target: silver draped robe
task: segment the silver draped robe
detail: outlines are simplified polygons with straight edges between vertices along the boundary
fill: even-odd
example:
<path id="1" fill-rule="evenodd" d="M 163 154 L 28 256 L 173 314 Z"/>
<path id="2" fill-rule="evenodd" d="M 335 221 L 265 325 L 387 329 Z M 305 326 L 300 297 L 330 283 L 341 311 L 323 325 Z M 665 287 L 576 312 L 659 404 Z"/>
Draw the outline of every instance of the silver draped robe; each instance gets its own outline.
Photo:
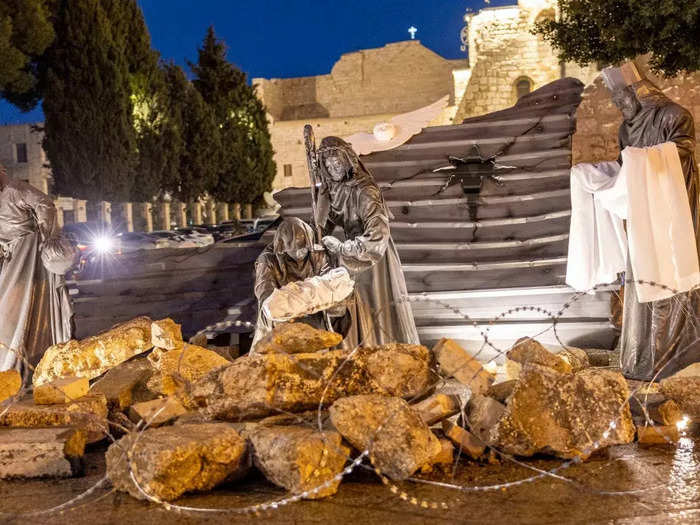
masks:
<path id="1" fill-rule="evenodd" d="M 0 191 L 0 371 L 37 364 L 47 347 L 70 339 L 71 331 L 70 321 L 71 309 L 63 277 L 47 271 L 41 262 L 41 245 L 56 234 L 56 209 L 48 196 L 23 181 L 11 180 Z"/>

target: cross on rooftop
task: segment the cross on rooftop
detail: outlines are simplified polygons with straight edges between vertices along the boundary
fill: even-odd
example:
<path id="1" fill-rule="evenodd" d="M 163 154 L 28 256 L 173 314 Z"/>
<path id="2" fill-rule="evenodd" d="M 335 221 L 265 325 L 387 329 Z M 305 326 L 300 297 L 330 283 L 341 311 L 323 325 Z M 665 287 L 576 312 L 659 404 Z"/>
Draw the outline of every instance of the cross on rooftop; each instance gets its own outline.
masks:
<path id="1" fill-rule="evenodd" d="M 416 27 L 412 26 L 408 29 L 409 34 L 410 33 L 412 41 L 414 38 L 415 40 L 415 35 L 418 30 Z"/>

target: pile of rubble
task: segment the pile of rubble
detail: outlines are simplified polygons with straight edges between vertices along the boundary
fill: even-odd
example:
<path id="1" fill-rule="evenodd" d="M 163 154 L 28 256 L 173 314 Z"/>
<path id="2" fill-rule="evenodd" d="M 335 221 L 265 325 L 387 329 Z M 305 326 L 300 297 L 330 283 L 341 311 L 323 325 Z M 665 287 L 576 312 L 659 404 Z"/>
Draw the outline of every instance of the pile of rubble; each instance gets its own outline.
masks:
<path id="1" fill-rule="evenodd" d="M 334 494 L 351 459 L 363 453 L 382 476 L 398 481 L 460 461 L 486 461 L 498 454 L 525 456 L 544 453 L 561 458 L 585 458 L 602 447 L 639 440 L 650 440 L 644 426 L 637 430 L 632 416 L 657 421 L 665 439 L 678 438 L 671 430 L 682 417 L 700 418 L 700 372 L 695 368 L 661 382 L 652 403 L 629 402 L 628 382 L 615 370 L 590 367 L 587 354 L 574 348 L 554 355 L 532 339 L 522 339 L 508 352 L 505 368 L 507 380 L 500 382 L 453 340 L 442 339 L 432 351 L 423 346 L 397 343 L 351 351 L 327 350 L 340 344 L 340 336 L 298 323 L 282 325 L 255 347 L 254 353 L 235 359 L 214 350 L 184 342 L 178 325 L 168 318 L 157 322 L 141 317 L 94 337 L 49 348 L 34 373 L 31 392 L 23 392 L 17 372 L 0 373 L 0 478 L 79 475 L 85 446 L 104 439 L 112 440 L 106 453 L 107 474 L 115 488 L 138 498 L 171 501 L 188 492 L 209 490 L 222 483 L 239 480 L 255 467 L 271 482 L 305 498 L 321 498 Z"/>

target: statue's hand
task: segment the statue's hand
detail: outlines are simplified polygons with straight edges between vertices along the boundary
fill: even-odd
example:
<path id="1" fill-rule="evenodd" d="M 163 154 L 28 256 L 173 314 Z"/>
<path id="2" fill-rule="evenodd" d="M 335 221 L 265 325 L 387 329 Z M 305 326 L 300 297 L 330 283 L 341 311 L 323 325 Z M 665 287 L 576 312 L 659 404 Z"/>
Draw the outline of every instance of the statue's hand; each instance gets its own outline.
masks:
<path id="1" fill-rule="evenodd" d="M 322 242 L 325 247 L 329 253 L 334 254 L 339 253 L 342 245 L 342 242 L 334 236 L 326 236 L 322 238 Z"/>

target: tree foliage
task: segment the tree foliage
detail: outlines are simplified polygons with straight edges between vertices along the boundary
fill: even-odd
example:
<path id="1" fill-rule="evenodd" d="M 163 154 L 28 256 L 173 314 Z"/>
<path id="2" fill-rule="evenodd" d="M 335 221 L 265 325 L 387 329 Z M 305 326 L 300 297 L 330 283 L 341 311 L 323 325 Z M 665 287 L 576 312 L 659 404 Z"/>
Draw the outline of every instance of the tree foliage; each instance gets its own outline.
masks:
<path id="1" fill-rule="evenodd" d="M 33 109 L 40 99 L 40 95 L 37 60 L 51 43 L 55 36 L 50 17 L 49 0 L 0 0 L 0 94 L 19 108 L 26 111 Z"/>
<path id="2" fill-rule="evenodd" d="M 591 63 L 616 64 L 643 54 L 650 54 L 650 64 L 653 70 L 671 76 L 684 71 L 691 72 L 700 69 L 700 46 L 697 39 L 700 34 L 700 3 L 696 0 L 559 0 L 560 16 L 558 20 L 545 20 L 536 24 L 535 31 L 543 35 L 559 52 L 560 60 L 573 61 L 583 66 Z"/>

